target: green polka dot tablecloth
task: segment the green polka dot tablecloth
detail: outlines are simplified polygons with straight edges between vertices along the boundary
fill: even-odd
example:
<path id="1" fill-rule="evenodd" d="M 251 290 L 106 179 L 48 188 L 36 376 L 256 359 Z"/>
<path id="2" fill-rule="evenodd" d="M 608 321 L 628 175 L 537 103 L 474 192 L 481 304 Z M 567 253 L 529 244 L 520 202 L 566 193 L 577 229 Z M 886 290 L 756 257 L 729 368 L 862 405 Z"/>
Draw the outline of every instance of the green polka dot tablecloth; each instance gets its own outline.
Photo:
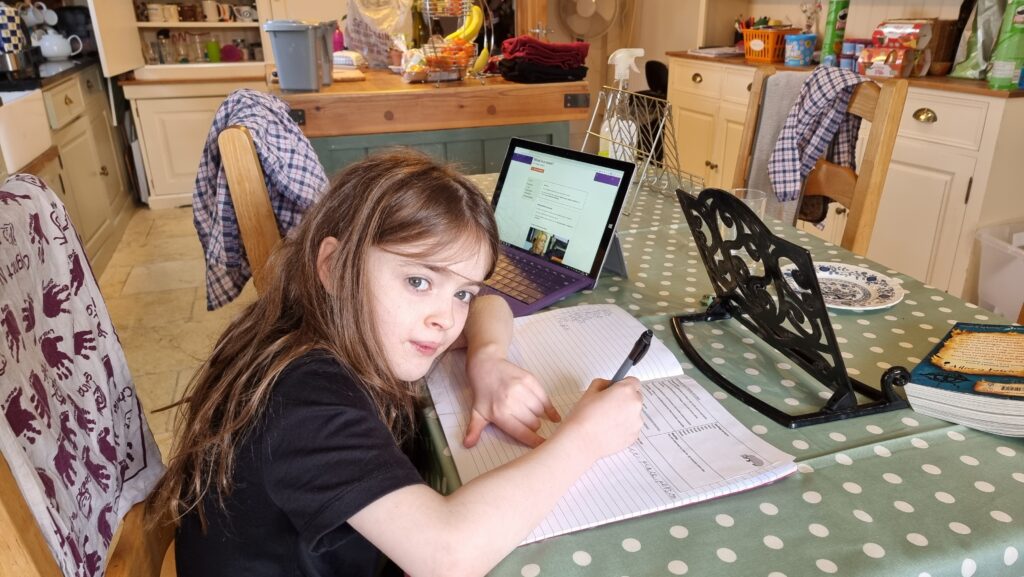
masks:
<path id="1" fill-rule="evenodd" d="M 568 298 L 559 304 L 614 303 L 633 313 L 675 352 L 683 368 L 753 432 L 796 457 L 799 472 L 772 485 L 707 502 L 608 525 L 519 547 L 491 573 L 503 577 L 574 576 L 641 577 L 671 575 L 768 577 L 841 576 L 971 577 L 1024 575 L 1024 440 L 994 436 L 903 410 L 791 430 L 773 422 L 721 390 L 689 364 L 671 333 L 670 320 L 673 315 L 702 310 L 699 300 L 712 289 L 675 197 L 642 192 L 629 216 L 623 216 L 619 229 L 630 278 L 602 277 L 597 289 Z M 817 262 L 832 261 L 866 266 L 901 281 L 907 295 L 892 308 L 865 313 L 829 312 L 849 374 L 876 387 L 883 369 L 899 364 L 912 368 L 956 321 L 1006 323 L 1005 319 L 788 226 L 776 224 L 774 233 L 807 248 Z M 822 404 L 829 394 L 819 386 L 804 382 L 784 357 L 752 338 L 738 322 L 726 321 L 690 326 L 695 345 L 727 378 L 790 412 L 805 412 Z M 459 483 L 437 418 L 426 420 L 437 466 L 432 481 L 446 491 Z M 473 177 L 487 193 L 494 189 L 493 174 Z"/>

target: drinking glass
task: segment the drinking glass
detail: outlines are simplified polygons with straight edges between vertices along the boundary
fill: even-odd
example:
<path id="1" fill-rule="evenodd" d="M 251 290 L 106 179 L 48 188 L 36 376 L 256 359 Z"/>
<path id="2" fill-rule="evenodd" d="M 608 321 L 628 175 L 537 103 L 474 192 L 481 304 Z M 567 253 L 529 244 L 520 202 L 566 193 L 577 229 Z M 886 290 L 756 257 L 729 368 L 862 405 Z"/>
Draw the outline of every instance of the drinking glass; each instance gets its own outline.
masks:
<path id="1" fill-rule="evenodd" d="M 766 192 L 756 189 L 748 189 L 740 188 L 738 189 L 733 189 L 733 194 L 737 197 L 749 208 L 754 212 L 758 219 L 763 220 L 765 216 L 767 197 Z M 735 249 L 731 251 L 734 256 L 740 256 L 746 265 L 751 275 L 757 274 L 760 270 L 760 263 L 751 258 L 745 249 Z M 737 232 L 737 227 L 728 227 L 723 223 L 720 227 L 721 238 L 725 242 L 736 240 Z"/>
<path id="2" fill-rule="evenodd" d="M 763 220 L 765 216 L 766 205 L 767 201 L 767 194 L 763 191 L 757 189 L 741 188 L 733 189 L 733 194 L 740 199 L 757 215 L 759 219 Z"/>

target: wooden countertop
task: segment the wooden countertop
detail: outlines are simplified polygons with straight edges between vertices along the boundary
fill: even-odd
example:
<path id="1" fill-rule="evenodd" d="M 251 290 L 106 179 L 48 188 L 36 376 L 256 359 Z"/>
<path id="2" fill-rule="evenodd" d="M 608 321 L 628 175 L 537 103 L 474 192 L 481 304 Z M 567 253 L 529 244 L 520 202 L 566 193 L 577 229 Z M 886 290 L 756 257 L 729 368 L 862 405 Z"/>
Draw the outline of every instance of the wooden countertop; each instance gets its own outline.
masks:
<path id="1" fill-rule="evenodd" d="M 528 84 L 509 82 L 500 77 L 437 83 L 404 83 L 399 75 L 384 71 L 369 70 L 364 81 L 336 82 L 318 92 L 288 93 L 280 91 L 274 84 L 270 91 L 285 100 L 295 110 L 304 110 L 305 116 L 304 133 L 309 137 L 340 136 L 464 128 L 575 120 L 587 120 L 590 116 L 589 87 L 586 81 L 558 83 Z M 584 105 L 567 107 L 567 95 L 580 95 Z"/>
<path id="2" fill-rule="evenodd" d="M 926 76 L 907 78 L 911 87 L 971 94 L 999 98 L 1017 98 L 1024 97 L 1024 90 L 1007 91 L 993 90 L 989 88 L 985 81 L 954 78 L 946 76 Z M 717 58 L 704 57 L 691 54 L 685 51 L 668 51 L 665 55 L 676 58 L 681 58 L 703 62 L 756 67 L 767 64 L 759 62 L 751 62 L 740 56 L 733 57 Z M 787 67 L 780 63 L 771 64 L 779 69 L 810 69 L 806 67 Z"/>

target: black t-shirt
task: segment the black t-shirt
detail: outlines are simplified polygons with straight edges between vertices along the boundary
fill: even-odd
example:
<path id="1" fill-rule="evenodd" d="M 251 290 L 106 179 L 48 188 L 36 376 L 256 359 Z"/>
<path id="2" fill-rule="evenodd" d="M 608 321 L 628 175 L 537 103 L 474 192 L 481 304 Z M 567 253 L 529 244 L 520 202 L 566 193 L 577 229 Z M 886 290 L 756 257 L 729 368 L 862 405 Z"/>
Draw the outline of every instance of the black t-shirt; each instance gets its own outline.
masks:
<path id="1" fill-rule="evenodd" d="M 208 496 L 204 504 L 208 522 L 207 534 L 203 535 L 197 513 L 186 514 L 178 530 L 175 546 L 177 570 L 180 577 L 265 576 L 368 576 L 376 574 L 381 557 L 377 549 L 347 523 L 348 519 L 373 501 L 399 488 L 423 482 L 414 466 L 395 442 L 360 384 L 334 359 L 316 350 L 292 362 L 282 373 L 273 388 L 263 419 L 237 448 L 233 491 L 225 500 L 226 510 L 220 509 L 215 496 Z"/>

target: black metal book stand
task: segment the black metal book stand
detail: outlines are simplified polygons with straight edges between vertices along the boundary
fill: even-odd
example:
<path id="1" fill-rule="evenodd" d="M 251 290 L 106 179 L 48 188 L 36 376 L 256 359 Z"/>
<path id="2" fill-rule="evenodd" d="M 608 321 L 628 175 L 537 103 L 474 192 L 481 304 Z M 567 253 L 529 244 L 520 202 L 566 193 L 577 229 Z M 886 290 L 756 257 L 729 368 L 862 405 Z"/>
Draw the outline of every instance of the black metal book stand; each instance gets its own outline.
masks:
<path id="1" fill-rule="evenodd" d="M 825 305 L 810 254 L 807 250 L 772 234 L 754 212 L 732 194 L 718 189 L 704 189 L 696 199 L 679 188 L 677 195 L 701 257 L 709 274 L 716 296 L 705 312 L 673 317 L 672 324 L 675 336 L 686 355 L 698 369 L 724 390 L 780 424 L 793 428 L 904 408 L 909 404 L 893 390 L 909 381 L 909 371 L 897 365 L 888 369 L 882 374 L 880 391 L 851 378 L 847 373 Z M 773 406 L 727 379 L 701 357 L 685 332 L 685 326 L 692 322 L 721 320 L 734 318 L 758 337 L 792 361 L 833 392 L 820 410 L 801 414 L 791 414 Z M 797 288 L 792 287 L 783 276 L 783 264 L 788 269 Z M 760 264 L 763 274 L 752 274 L 747 262 Z M 865 402 L 858 401 L 857 392 L 866 398 Z"/>

